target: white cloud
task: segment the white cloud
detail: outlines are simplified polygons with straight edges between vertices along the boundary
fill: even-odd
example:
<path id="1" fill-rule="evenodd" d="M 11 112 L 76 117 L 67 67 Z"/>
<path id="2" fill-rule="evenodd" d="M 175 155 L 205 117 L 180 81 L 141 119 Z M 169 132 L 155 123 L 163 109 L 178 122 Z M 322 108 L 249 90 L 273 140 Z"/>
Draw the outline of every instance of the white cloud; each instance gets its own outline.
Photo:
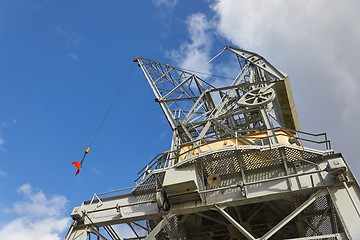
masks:
<path id="1" fill-rule="evenodd" d="M 280 0 L 270 1 L 242 1 L 240 5 L 238 1 L 230 0 L 220 0 L 213 7 L 218 16 L 218 23 L 217 28 L 219 32 L 234 44 L 270 57 L 276 61 L 279 65 L 283 65 L 297 81 L 301 81 L 302 87 L 315 88 L 314 95 L 318 94 L 327 95 L 329 102 L 333 102 L 330 96 L 335 96 L 341 108 L 337 109 L 345 121 L 350 119 L 351 112 L 357 112 L 353 103 L 357 98 L 360 87 L 360 82 L 357 80 L 360 76 L 355 70 L 358 62 L 357 55 L 360 50 L 360 28 L 357 23 L 360 19 L 357 11 L 360 7 L 360 1 L 351 0 L 343 2 L 323 0 L 313 1 L 308 0 L 302 1 L 284 1 Z M 315 100 L 316 96 L 311 99 Z"/>
<path id="2" fill-rule="evenodd" d="M 15 203 L 12 210 L 16 213 L 20 215 L 29 215 L 33 217 L 40 217 L 45 216 L 50 217 L 55 216 L 56 218 L 60 214 L 62 209 L 64 209 L 67 202 L 67 199 L 63 196 L 54 196 L 49 199 L 45 194 L 41 191 L 34 193 L 32 188 L 30 184 L 24 184 L 18 189 L 18 193 L 19 193 L 26 197 L 27 202 L 19 202 Z"/>
<path id="3" fill-rule="evenodd" d="M 213 2 L 212 7 L 216 15 L 216 29 L 218 34 L 239 47 L 256 52 L 265 57 L 275 66 L 289 74 L 300 119 L 303 130 L 328 131 L 334 147 L 350 157 L 351 164 L 358 165 L 355 169 L 359 169 L 356 150 L 351 143 L 360 142 L 360 125 L 355 123 L 360 117 L 360 111 L 357 106 L 360 101 L 360 75 L 357 69 L 359 62 L 357 55 L 360 51 L 360 27 L 358 23 L 360 19 L 358 12 L 360 8 L 360 1 L 354 0 L 343 1 L 327 0 L 319 0 L 315 1 L 307 0 L 300 1 L 266 0 L 252 1 L 218 0 Z"/>
<path id="4" fill-rule="evenodd" d="M 4 146 L 6 142 L 3 137 L 0 137 L 0 151 L 5 151 L 6 149 L 5 150 Z"/>
<path id="5" fill-rule="evenodd" d="M 0 135 L 2 135 L 2 129 L 8 128 L 17 123 L 17 120 L 13 119 L 12 121 L 8 122 L 6 121 L 1 123 L 0 126 Z M 7 149 L 3 146 L 6 144 L 6 140 L 2 137 L 4 136 L 0 136 L 0 150 L 1 152 L 5 152 L 6 150 Z M 0 175 L 1 177 L 1 173 Z"/>
<path id="6" fill-rule="evenodd" d="M 79 34 L 71 30 L 62 28 L 63 27 L 58 26 L 54 26 L 55 29 L 58 34 L 63 38 L 65 46 L 65 49 L 68 51 L 67 56 L 75 62 L 78 61 L 79 57 L 77 53 L 76 52 L 77 48 L 84 40 Z"/>
<path id="7" fill-rule="evenodd" d="M 212 38 L 211 34 L 212 22 L 208 20 L 205 14 L 201 13 L 195 13 L 188 17 L 186 21 L 187 26 L 189 34 L 190 41 L 182 43 L 179 50 L 175 50 L 168 52 L 168 56 L 173 59 L 176 65 L 182 68 L 192 70 L 196 70 L 209 60 L 212 44 Z M 201 71 L 209 71 L 209 67 L 206 68 Z"/>
<path id="8" fill-rule="evenodd" d="M 16 121 L 18 120 L 14 119 L 9 122 L 7 121 L 1 123 L 0 126 L 0 128 L 3 128 L 10 127 L 18 122 Z"/>
<path id="9" fill-rule="evenodd" d="M 11 208 L 6 209 L 5 213 L 18 215 L 16 218 L 5 224 L 0 224 L 0 239 L 15 240 L 20 239 L 35 240 L 57 240 L 61 239 L 61 235 L 69 225 L 70 219 L 62 215 L 68 200 L 63 196 L 58 195 L 50 197 L 46 196 L 42 191 L 34 191 L 30 184 L 25 184 L 18 188 L 18 193 L 22 195 L 23 200 L 15 203 Z"/>
<path id="10" fill-rule="evenodd" d="M 77 47 L 82 41 L 83 43 L 83 38 L 77 33 L 73 31 L 69 30 L 66 30 L 58 26 L 55 26 L 55 28 L 59 35 L 63 37 L 65 41 L 66 47 L 68 48 Z"/>
<path id="11" fill-rule="evenodd" d="M 360 116 L 358 105 L 360 101 L 360 74 L 357 69 L 359 62 L 357 55 L 360 51 L 360 16 L 357 11 L 360 7 L 360 1 L 354 0 L 341 1 L 331 0 L 308 0 L 296 1 L 274 0 L 243 1 L 233 0 L 215 0 L 210 3 L 215 16 L 211 14 L 195 13 L 187 19 L 190 41 L 182 43 L 179 50 L 170 52 L 169 56 L 181 67 L 194 70 L 208 60 L 213 54 L 212 47 L 215 36 L 227 41 L 232 45 L 256 52 L 263 56 L 279 69 L 289 74 L 302 130 L 314 132 L 327 132 L 336 150 L 343 153 L 355 170 L 360 169 L 360 164 L 357 160 L 357 153 L 352 143 L 360 142 L 360 125 L 356 123 Z M 219 71 L 209 66 L 206 70 Z"/>
<path id="12" fill-rule="evenodd" d="M 61 238 L 59 234 L 63 231 L 68 224 L 68 219 L 64 218 L 60 219 L 54 221 L 54 220 L 50 218 L 46 218 L 41 221 L 37 221 L 33 222 L 31 219 L 23 217 L 25 218 L 19 218 L 12 221 L 4 226 L 1 227 L 0 232 L 0 239 L 13 240 L 25 239 L 28 240 L 60 240 Z"/>
<path id="13" fill-rule="evenodd" d="M 6 177 L 7 175 L 7 173 L 0 169 L 0 177 Z"/>
<path id="14" fill-rule="evenodd" d="M 74 61 L 76 62 L 78 59 L 78 55 L 74 53 L 69 53 L 68 56 L 70 58 Z"/>
<path id="15" fill-rule="evenodd" d="M 176 3 L 177 5 L 178 0 L 153 0 L 154 5 L 157 7 L 165 6 L 166 7 L 171 8 L 175 7 Z"/>

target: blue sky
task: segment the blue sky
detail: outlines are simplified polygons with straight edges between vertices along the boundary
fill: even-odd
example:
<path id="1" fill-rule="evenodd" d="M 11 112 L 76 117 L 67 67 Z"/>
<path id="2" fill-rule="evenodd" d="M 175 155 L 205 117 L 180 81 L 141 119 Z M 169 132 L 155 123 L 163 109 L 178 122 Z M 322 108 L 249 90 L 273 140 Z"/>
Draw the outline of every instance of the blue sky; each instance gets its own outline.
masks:
<path id="1" fill-rule="evenodd" d="M 81 160 L 83 152 L 91 140 L 108 107 L 130 68 L 134 57 L 141 56 L 184 67 L 198 66 L 218 52 L 226 45 L 232 45 L 256 52 L 264 56 L 275 66 L 289 74 L 303 131 L 328 132 L 335 151 L 343 153 L 356 175 L 360 174 L 354 142 L 360 142 L 360 127 L 355 123 L 360 117 L 360 111 L 355 103 L 359 103 L 360 77 L 357 70 L 360 36 L 359 17 L 355 9 L 360 9 L 358 1 L 350 0 L 341 2 L 324 0 L 293 2 L 277 0 L 269 1 L 237 1 L 233 0 L 175 1 L 154 0 L 150 1 L 111 1 L 0 0 L 0 234 L 0 238 L 19 239 L 24 235 L 29 239 L 40 239 L 33 234 L 41 232 L 44 239 L 61 239 L 67 226 L 72 208 L 91 198 L 94 193 L 132 186 L 137 172 L 158 153 L 167 150 L 170 145 L 170 129 L 140 69 L 135 65 L 123 87 L 121 93 L 95 141 L 79 176 L 75 177 L 75 169 L 70 162 Z M 53 225 L 44 225 L 45 220 L 52 220 Z M 22 228 L 16 232 L 10 230 Z"/>

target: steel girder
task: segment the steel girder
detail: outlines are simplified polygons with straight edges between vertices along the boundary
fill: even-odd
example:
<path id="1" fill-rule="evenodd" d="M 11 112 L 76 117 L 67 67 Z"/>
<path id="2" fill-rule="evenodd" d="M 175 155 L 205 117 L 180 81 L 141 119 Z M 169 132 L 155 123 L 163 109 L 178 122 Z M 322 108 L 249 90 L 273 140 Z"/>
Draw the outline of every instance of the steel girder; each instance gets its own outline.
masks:
<path id="1" fill-rule="evenodd" d="M 135 58 L 143 71 L 171 127 L 174 132 L 173 149 L 182 144 L 189 142 L 220 139 L 232 132 L 242 130 L 242 134 L 246 134 L 264 130 L 274 127 L 269 114 L 281 126 L 298 130 L 297 117 L 287 76 L 275 68 L 260 55 L 232 47 L 227 47 L 210 62 L 216 62 L 226 51 L 234 56 L 232 61 L 237 63 L 238 67 L 233 69 L 233 77 L 222 77 L 181 69 L 146 58 Z"/>
<path id="2" fill-rule="evenodd" d="M 128 239 L 119 234 L 119 226 L 126 224 L 133 226 L 142 225 L 132 229 L 134 239 L 146 238 L 167 239 L 225 239 L 233 237 L 240 239 L 276 239 L 283 238 L 300 239 L 312 236 L 319 238 L 332 234 L 339 239 L 356 239 L 359 234 L 356 227 L 360 220 L 355 211 L 359 205 L 359 186 L 348 172 L 346 179 L 349 186 L 339 182 L 338 177 L 330 173 L 328 169 L 329 161 L 343 161 L 340 155 L 319 156 L 302 160 L 292 161 L 290 156 L 286 156 L 287 165 L 278 161 L 266 167 L 247 169 L 246 163 L 241 159 L 246 155 L 244 152 L 231 150 L 240 167 L 235 174 L 229 170 L 223 169 L 217 173 L 221 176 L 222 184 L 215 188 L 208 185 L 204 179 L 208 174 L 206 169 L 213 164 L 218 164 L 217 156 L 205 156 L 194 161 L 175 166 L 168 169 L 160 169 L 152 172 L 147 179 L 154 179 L 151 186 L 151 181 L 147 181 L 147 187 L 138 185 L 131 193 L 100 198 L 101 194 L 86 202 L 81 206 L 75 208 L 72 214 L 74 221 L 66 240 L 74 239 L 85 240 L 89 235 L 94 235 L 104 239 Z M 190 167 L 194 167 L 196 174 L 194 180 L 198 188 L 193 192 L 185 192 L 180 195 L 168 195 L 167 198 L 172 207 L 166 211 L 160 208 L 156 197 L 157 185 L 164 183 L 161 176 L 162 172 L 167 173 L 171 168 L 180 171 Z M 113 229 L 116 234 L 109 234 L 109 225 Z"/>

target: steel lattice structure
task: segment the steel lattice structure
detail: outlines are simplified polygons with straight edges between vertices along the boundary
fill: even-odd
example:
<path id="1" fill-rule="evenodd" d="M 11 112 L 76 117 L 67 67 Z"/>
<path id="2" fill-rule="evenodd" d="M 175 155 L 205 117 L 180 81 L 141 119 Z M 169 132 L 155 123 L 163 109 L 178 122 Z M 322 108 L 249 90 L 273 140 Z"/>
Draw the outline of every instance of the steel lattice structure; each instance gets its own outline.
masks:
<path id="1" fill-rule="evenodd" d="M 274 90 L 281 91 L 291 91 L 284 86 L 289 83 L 285 75 L 275 68 L 262 57 L 257 54 L 231 47 L 227 47 L 211 60 L 213 61 L 226 52 L 232 52 L 237 62 L 237 67 L 233 69 L 235 76 L 231 78 L 232 84 L 221 87 L 217 87 L 202 78 L 194 73 L 152 60 L 144 58 L 136 58 L 148 81 L 174 132 L 173 148 L 188 142 L 212 140 L 221 139 L 235 132 L 241 134 L 247 134 L 262 131 L 273 128 L 268 115 L 273 111 L 272 117 L 280 126 L 298 130 L 297 118 L 295 108 L 289 101 L 293 102 L 291 92 L 276 95 Z M 211 81 L 217 81 L 216 77 L 211 77 Z"/>
<path id="2" fill-rule="evenodd" d="M 207 63 L 214 67 L 216 63 L 234 76 L 225 78 L 196 71 L 185 70 L 145 58 L 135 58 L 144 73 L 169 123 L 173 133 L 171 149 L 158 155 L 140 171 L 134 187 L 94 195 L 92 199 L 75 208 L 71 214 L 73 221 L 65 240 L 87 240 L 92 236 L 101 239 L 203 239 L 207 240 L 238 239 L 360 239 L 360 187 L 341 154 L 334 153 L 326 134 L 313 134 L 300 131 L 288 76 L 275 68 L 265 59 L 258 54 L 228 46 Z M 225 53 L 232 57 L 232 62 L 218 61 Z M 224 63 L 231 67 L 224 68 Z"/>

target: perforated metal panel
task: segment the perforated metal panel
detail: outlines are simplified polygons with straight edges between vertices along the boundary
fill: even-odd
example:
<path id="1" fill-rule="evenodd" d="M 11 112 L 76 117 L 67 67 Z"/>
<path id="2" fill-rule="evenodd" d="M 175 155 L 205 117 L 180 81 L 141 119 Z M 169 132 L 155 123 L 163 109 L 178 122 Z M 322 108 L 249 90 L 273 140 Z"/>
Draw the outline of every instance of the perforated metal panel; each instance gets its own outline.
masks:
<path id="1" fill-rule="evenodd" d="M 152 174 L 147 177 L 144 181 L 135 188 L 133 192 L 135 193 L 152 192 L 156 191 L 156 179 L 158 180 L 160 184 L 162 184 L 164 179 L 165 173 L 166 172 L 160 172 L 158 173 Z"/>
<path id="2" fill-rule="evenodd" d="M 315 202 L 309 206 L 305 211 L 304 209 L 303 218 L 306 228 L 305 231 L 307 237 L 337 233 L 341 232 L 341 226 L 340 228 L 338 217 L 330 199 L 328 195 L 326 196 L 322 196 L 317 198 Z"/>
<path id="3" fill-rule="evenodd" d="M 221 176 L 237 173 L 241 171 L 240 165 L 237 159 L 236 152 L 234 151 L 222 151 L 224 152 L 219 152 L 211 155 L 211 160 L 203 162 L 203 166 L 205 170 L 207 175 L 215 174 Z"/>
<path id="4" fill-rule="evenodd" d="M 275 150 L 259 151 L 246 154 L 243 155 L 243 162 L 246 170 L 252 170 L 262 168 L 264 168 L 275 165 L 282 164 L 282 160 L 281 160 L 279 151 L 276 148 Z"/>
<path id="5" fill-rule="evenodd" d="M 288 161 L 290 162 L 297 161 L 300 159 L 304 159 L 309 160 L 322 156 L 321 154 L 317 154 L 313 152 L 307 151 L 301 149 L 289 148 L 287 147 L 283 149 L 285 149 L 285 153 Z"/>

